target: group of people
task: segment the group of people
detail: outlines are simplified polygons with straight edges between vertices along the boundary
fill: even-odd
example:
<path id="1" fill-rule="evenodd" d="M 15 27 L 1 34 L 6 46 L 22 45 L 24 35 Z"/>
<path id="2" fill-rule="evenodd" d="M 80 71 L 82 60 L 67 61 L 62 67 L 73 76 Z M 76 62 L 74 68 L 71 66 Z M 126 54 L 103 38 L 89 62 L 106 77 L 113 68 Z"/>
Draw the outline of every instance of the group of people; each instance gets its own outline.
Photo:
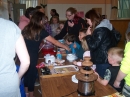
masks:
<path id="1" fill-rule="evenodd" d="M 113 27 L 109 20 L 103 19 L 101 15 L 96 11 L 92 9 L 85 13 L 85 20 L 78 16 L 75 8 L 71 7 L 66 10 L 66 16 L 67 20 L 66 20 L 65 24 L 60 25 L 59 20 L 59 15 L 54 8 L 51 11 L 52 16 L 49 24 L 48 19 L 49 18 L 45 15 L 45 11 L 40 5 L 35 8 L 31 7 L 26 10 L 25 14 L 21 18 L 19 24 L 19 29 L 13 22 L 0 18 L 0 25 L 1 29 L 0 34 L 0 40 L 3 41 L 0 47 L 0 60 L 1 64 L 0 69 L 0 82 L 1 80 L 0 86 L 3 89 L 0 89 L 0 95 L 3 97 L 20 97 L 19 84 L 20 80 L 23 76 L 24 80 L 25 92 L 27 93 L 26 97 L 34 97 L 33 90 L 34 92 L 34 84 L 36 80 L 36 76 L 37 72 L 36 66 L 38 59 L 38 53 L 40 44 L 42 41 L 44 39 L 52 43 L 57 46 L 65 49 L 70 52 L 73 48 L 73 52 L 77 55 L 79 59 L 83 60 L 84 57 L 87 56 L 91 57 L 91 61 L 96 65 L 96 74 L 99 75 L 98 80 L 101 84 L 106 85 L 109 83 L 111 85 L 116 89 L 121 92 L 127 97 L 130 97 L 130 64 L 129 57 L 130 49 L 129 51 L 130 45 L 129 41 L 130 37 L 128 32 L 127 37 L 128 41 L 124 50 L 117 47 L 113 47 L 115 42 L 111 39 L 112 35 Z M 15 53 L 17 54 L 20 60 L 20 68 L 17 74 L 16 69 L 14 61 Z M 62 39 L 64 38 L 67 45 L 63 44 L 56 40 Z M 82 66 L 80 62 L 74 61 L 73 64 L 75 65 Z M 104 79 L 100 79 L 101 76 Z M 123 79 L 125 79 L 125 84 L 123 80 Z M 51 28 L 51 30 L 48 29 Z"/>

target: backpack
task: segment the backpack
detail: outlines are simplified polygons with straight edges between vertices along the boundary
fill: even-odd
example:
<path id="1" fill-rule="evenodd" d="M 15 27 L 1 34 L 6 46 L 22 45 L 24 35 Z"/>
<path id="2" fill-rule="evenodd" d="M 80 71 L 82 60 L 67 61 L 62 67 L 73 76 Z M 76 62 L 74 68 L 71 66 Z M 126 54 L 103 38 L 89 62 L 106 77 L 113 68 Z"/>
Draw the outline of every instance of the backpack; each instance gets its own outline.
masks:
<path id="1" fill-rule="evenodd" d="M 117 46 L 117 45 L 119 42 L 121 38 L 121 35 L 119 31 L 117 31 L 113 26 L 112 32 L 111 30 L 111 35 L 112 45 L 113 47 Z"/>

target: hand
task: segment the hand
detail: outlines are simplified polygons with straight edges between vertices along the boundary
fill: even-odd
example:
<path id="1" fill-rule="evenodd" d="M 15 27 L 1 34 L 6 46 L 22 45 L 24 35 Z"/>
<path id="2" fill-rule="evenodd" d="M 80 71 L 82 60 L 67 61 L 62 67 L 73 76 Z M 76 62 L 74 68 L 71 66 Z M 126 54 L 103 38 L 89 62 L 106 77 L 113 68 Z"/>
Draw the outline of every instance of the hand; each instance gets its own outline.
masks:
<path id="1" fill-rule="evenodd" d="M 99 74 L 96 72 L 94 72 L 98 77 L 99 79 Z"/>
<path id="2" fill-rule="evenodd" d="M 69 20 L 68 22 L 68 26 L 73 27 L 74 25 L 73 21 L 72 24 Z"/>
<path id="3" fill-rule="evenodd" d="M 80 61 L 83 61 L 81 58 Z"/>
<path id="4" fill-rule="evenodd" d="M 91 35 L 91 28 L 90 26 L 86 32 L 86 35 Z"/>
<path id="5" fill-rule="evenodd" d="M 74 43 L 73 47 L 76 48 L 77 48 L 76 44 Z"/>
<path id="6" fill-rule="evenodd" d="M 119 88 L 120 88 L 120 82 L 116 80 L 115 79 L 114 86 L 114 87 Z"/>
<path id="7" fill-rule="evenodd" d="M 77 65 L 77 61 L 73 61 L 73 64 L 76 65 Z"/>
<path id="8" fill-rule="evenodd" d="M 65 44 L 65 49 L 68 51 L 72 50 L 67 46 Z"/>

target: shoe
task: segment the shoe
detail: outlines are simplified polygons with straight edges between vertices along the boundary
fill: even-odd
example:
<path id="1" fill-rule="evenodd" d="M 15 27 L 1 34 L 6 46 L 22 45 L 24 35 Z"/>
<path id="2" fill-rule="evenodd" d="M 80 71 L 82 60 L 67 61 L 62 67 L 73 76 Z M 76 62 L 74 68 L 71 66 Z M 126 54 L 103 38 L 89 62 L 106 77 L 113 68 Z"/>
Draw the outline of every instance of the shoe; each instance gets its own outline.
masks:
<path id="1" fill-rule="evenodd" d="M 36 81 L 35 84 L 35 86 L 40 86 L 40 83 Z"/>

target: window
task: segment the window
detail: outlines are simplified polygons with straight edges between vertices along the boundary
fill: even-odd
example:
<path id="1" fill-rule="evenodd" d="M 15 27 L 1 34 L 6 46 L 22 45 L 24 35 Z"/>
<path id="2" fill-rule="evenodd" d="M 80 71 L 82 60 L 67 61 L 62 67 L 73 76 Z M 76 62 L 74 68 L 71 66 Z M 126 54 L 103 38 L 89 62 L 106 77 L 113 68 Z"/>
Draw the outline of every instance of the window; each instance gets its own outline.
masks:
<path id="1" fill-rule="evenodd" d="M 38 0 L 19 0 L 20 4 L 26 4 L 26 8 L 31 7 L 36 7 L 38 4 Z M 24 14 L 22 9 L 20 9 L 20 16 Z"/>
<path id="2" fill-rule="evenodd" d="M 118 18 L 130 18 L 130 0 L 118 0 Z"/>

